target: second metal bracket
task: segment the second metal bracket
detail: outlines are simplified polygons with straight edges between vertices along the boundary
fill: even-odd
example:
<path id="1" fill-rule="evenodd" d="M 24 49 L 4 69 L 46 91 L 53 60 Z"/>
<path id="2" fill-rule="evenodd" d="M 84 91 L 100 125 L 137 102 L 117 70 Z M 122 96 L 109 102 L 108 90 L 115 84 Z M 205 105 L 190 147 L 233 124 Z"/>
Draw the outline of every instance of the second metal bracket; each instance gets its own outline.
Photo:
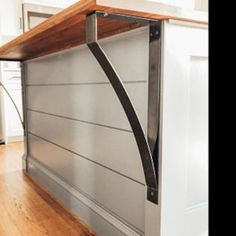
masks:
<path id="1" fill-rule="evenodd" d="M 111 84 L 125 112 L 130 124 L 135 137 L 136 142 L 138 147 L 141 158 L 142 163 L 147 187 L 147 199 L 152 202 L 156 204 L 158 203 L 158 184 L 157 180 L 156 169 L 154 165 L 152 156 L 152 152 L 148 143 L 145 135 L 136 112 L 134 107 L 124 86 L 122 81 L 119 76 L 106 54 L 103 50 L 98 42 L 97 13 L 95 13 L 88 15 L 86 21 L 86 41 L 87 45 L 91 51 L 105 73 Z M 118 17 L 125 20 L 127 17 L 129 21 L 132 20 L 132 16 L 127 16 L 115 15 L 116 19 Z M 153 41 L 159 39 L 158 31 L 149 31 L 154 34 Z M 139 21 L 143 21 L 143 23 L 153 26 L 153 21 L 151 24 L 149 20 L 140 18 Z M 157 29 L 154 27 L 150 27 L 150 29 Z M 110 14 L 106 14 L 106 16 L 110 16 Z M 135 21 L 135 17 L 133 20 Z"/>

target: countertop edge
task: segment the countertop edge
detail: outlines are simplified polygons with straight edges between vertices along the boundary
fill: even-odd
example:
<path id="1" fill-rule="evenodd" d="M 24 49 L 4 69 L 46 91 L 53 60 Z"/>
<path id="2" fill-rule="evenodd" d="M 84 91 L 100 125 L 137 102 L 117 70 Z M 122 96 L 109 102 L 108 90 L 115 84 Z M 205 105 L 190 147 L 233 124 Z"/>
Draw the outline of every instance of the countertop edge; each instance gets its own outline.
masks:
<path id="1" fill-rule="evenodd" d="M 23 47 L 27 44 L 31 44 L 40 34 L 47 34 L 58 25 L 62 24 L 69 19 L 78 16 L 78 22 L 83 21 L 85 16 L 90 13 L 96 11 L 105 11 L 109 13 L 113 13 L 147 18 L 151 19 L 164 20 L 174 20 L 203 25 L 208 26 L 208 13 L 196 11 L 192 11 L 186 10 L 176 7 L 169 6 L 155 2 L 146 2 L 139 0 L 135 0 L 135 4 L 129 1 L 119 0 L 114 1 L 102 0 L 82 0 L 63 10 L 57 14 L 51 17 L 47 20 L 25 33 L 20 35 L 14 39 L 0 47 L 0 60 L 13 60 L 24 61 L 25 59 L 20 55 Z M 35 54 L 35 57 L 42 54 Z M 48 55 L 53 52 L 48 51 Z"/>

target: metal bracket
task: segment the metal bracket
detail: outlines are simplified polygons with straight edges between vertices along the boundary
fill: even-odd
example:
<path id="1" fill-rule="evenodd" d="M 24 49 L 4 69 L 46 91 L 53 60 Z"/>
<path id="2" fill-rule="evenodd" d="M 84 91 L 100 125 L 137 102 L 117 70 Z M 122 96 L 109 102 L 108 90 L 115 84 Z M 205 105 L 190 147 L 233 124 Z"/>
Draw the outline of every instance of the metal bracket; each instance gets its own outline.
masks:
<path id="1" fill-rule="evenodd" d="M 97 60 L 110 82 L 116 94 L 120 101 L 128 119 L 135 137 L 136 142 L 138 147 L 141 158 L 142 163 L 147 187 L 147 199 L 153 203 L 158 204 L 158 179 L 156 173 L 157 168 L 154 165 L 152 154 L 157 144 L 156 142 L 157 138 L 157 129 L 155 129 L 154 136 L 156 135 L 154 142 L 156 143 L 150 147 L 148 143 L 141 125 L 134 107 L 124 86 L 122 81 L 119 76 L 106 54 L 103 50 L 98 42 L 97 21 L 97 16 L 104 17 L 108 17 L 141 23 L 145 25 L 149 25 L 150 29 L 150 43 L 155 42 L 159 39 L 159 33 L 160 35 L 159 27 L 160 29 L 159 21 L 152 21 L 148 19 L 129 16 L 114 14 L 103 13 L 99 12 L 95 12 L 95 13 L 88 15 L 86 19 L 86 41 L 87 45 Z M 157 64 L 153 64 L 151 68 L 156 66 L 157 69 Z M 151 76 L 155 80 L 159 79 Z M 157 119 L 155 119 L 155 123 L 157 123 Z M 154 72 L 156 70 L 154 67 Z M 156 75 L 156 72 L 153 74 Z M 153 141 L 153 137 L 151 140 Z"/>

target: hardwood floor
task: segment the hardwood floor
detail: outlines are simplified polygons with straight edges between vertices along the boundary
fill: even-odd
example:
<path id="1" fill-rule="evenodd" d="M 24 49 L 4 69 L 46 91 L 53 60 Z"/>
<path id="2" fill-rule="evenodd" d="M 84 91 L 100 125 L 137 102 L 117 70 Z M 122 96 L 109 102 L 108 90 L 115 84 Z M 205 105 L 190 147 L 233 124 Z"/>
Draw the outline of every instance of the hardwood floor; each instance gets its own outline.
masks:
<path id="1" fill-rule="evenodd" d="M 81 236 L 94 236 L 95 234 L 86 226 L 80 221 L 74 217 L 59 204 L 48 194 L 22 173 L 21 157 L 23 153 L 23 143 L 19 142 L 17 143 L 12 143 L 8 145 L 0 145 L 0 236 Z"/>

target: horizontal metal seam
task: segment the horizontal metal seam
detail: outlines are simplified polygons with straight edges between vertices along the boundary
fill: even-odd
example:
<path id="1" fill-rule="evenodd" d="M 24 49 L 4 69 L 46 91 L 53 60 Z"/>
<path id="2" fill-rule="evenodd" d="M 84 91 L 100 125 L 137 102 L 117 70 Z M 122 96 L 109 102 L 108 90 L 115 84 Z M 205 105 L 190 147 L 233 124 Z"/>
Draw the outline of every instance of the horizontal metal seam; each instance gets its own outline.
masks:
<path id="1" fill-rule="evenodd" d="M 34 132 L 28 131 L 28 134 L 30 134 L 49 143 L 54 145 L 67 151 L 84 159 L 93 163 L 110 171 L 114 173 L 130 180 L 134 182 L 143 186 L 145 186 L 146 185 L 126 175 L 121 173 L 106 166 L 87 157 L 71 150 L 65 147 L 53 142 L 38 135 L 33 133 Z"/>
<path id="2" fill-rule="evenodd" d="M 42 86 L 42 87 L 45 86 L 43 87 L 52 86 L 71 86 L 76 85 L 74 86 L 83 85 L 107 85 L 111 83 L 109 82 L 85 82 L 83 83 L 53 83 L 49 84 L 51 83 L 45 84 L 26 84 L 27 87 Z M 124 84 L 130 84 L 147 83 L 147 80 L 140 80 L 136 81 L 123 81 Z"/>
<path id="3" fill-rule="evenodd" d="M 41 111 L 36 110 L 29 108 L 27 108 L 28 111 L 42 114 L 46 114 L 47 115 L 56 117 L 65 119 L 69 120 L 76 121 L 83 123 L 90 124 L 96 126 L 105 127 L 103 128 L 113 129 L 126 132 L 130 133 L 134 133 L 130 130 L 128 130 L 124 129 L 111 126 L 109 126 L 105 125 L 92 122 L 87 121 L 74 118 L 64 116 L 51 113 L 49 113 Z"/>

